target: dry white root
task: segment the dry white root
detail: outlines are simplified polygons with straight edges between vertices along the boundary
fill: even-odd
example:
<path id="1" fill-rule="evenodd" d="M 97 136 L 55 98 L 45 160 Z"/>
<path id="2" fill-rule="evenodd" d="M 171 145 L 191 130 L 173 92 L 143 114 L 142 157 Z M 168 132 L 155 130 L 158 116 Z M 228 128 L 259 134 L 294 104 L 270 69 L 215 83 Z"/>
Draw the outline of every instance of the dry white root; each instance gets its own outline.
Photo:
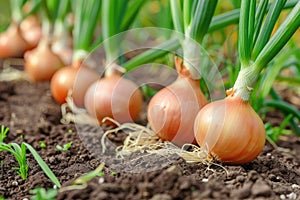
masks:
<path id="1" fill-rule="evenodd" d="M 22 66 L 24 65 L 24 61 L 23 59 L 15 58 L 12 58 L 4 60 L 3 64 L 3 68 L 1 72 L 0 73 L 0 81 L 8 81 L 23 80 L 27 80 L 27 76 L 25 72 L 11 67 L 11 65 L 18 65 Z"/>
<path id="2" fill-rule="evenodd" d="M 145 153 L 150 155 L 155 154 L 167 157 L 176 154 L 184 159 L 189 163 L 201 163 L 208 164 L 212 162 L 213 160 L 211 156 L 204 149 L 192 144 L 186 144 L 181 148 L 168 141 L 163 141 L 149 128 L 138 124 L 132 123 L 127 123 L 121 124 L 110 118 L 105 118 L 104 121 L 108 120 L 115 124 L 117 127 L 114 129 L 109 130 L 105 132 L 101 139 L 102 152 L 104 153 L 107 149 L 105 142 L 107 135 L 113 133 L 118 133 L 120 130 L 125 131 L 128 135 L 125 140 L 123 145 L 116 148 L 116 158 L 123 158 L 135 152 L 140 152 Z"/>
<path id="3" fill-rule="evenodd" d="M 81 108 L 79 108 L 75 105 L 73 100 L 71 96 L 72 92 L 71 90 L 70 90 L 66 99 L 66 103 L 62 104 L 61 107 L 62 118 L 61 121 L 62 124 L 68 124 L 72 123 L 81 124 L 98 125 L 98 120 L 89 115 L 85 109 Z"/>
<path id="4" fill-rule="evenodd" d="M 154 131 L 147 127 L 134 123 L 126 123 L 122 124 L 111 118 L 107 117 L 102 120 L 102 122 L 109 121 L 114 124 L 116 128 L 108 130 L 104 133 L 101 139 L 102 153 L 105 153 L 108 148 L 105 141 L 108 135 L 113 133 L 116 134 L 121 131 L 127 133 L 128 135 L 124 141 L 123 145 L 119 146 L 115 149 L 117 159 L 118 158 L 123 159 L 128 156 L 135 152 L 145 153 L 144 157 L 149 156 L 155 154 L 166 157 L 170 156 L 175 154 L 182 158 L 188 163 L 201 163 L 205 164 L 209 166 L 213 164 L 225 169 L 224 167 L 213 162 L 214 159 L 205 149 L 192 144 L 185 144 L 180 148 L 172 143 L 168 141 L 163 141 L 156 135 Z M 61 106 L 63 119 L 62 117 L 61 122 L 67 124 L 72 122 L 82 124 L 98 125 L 99 124 L 97 120 L 89 115 L 85 109 L 79 108 L 73 103 L 71 96 L 71 92 L 70 91 L 66 100 L 68 102 Z"/>

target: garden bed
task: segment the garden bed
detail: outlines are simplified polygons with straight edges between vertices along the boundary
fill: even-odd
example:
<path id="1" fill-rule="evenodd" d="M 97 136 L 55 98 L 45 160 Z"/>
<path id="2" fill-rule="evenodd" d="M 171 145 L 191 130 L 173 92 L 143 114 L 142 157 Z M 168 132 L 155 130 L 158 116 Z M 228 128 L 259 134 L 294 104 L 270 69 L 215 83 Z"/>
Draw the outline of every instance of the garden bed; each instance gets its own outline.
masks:
<path id="1" fill-rule="evenodd" d="M 63 186 L 71 185 L 75 179 L 99 166 L 101 162 L 105 162 L 104 174 L 91 180 L 85 188 L 71 190 L 59 193 L 56 199 L 155 199 L 159 200 L 176 199 L 230 199 L 235 198 L 240 199 L 245 198 L 256 199 L 300 199 L 300 169 L 299 165 L 300 155 L 300 139 L 293 136 L 281 136 L 276 148 L 268 142 L 259 157 L 248 164 L 237 166 L 233 166 L 217 163 L 223 166 L 187 163 L 181 158 L 164 158 L 171 161 L 168 165 L 136 174 L 136 171 L 142 171 L 158 162 L 164 162 L 153 155 L 152 159 L 126 162 L 117 162 L 117 160 L 105 155 L 98 157 L 93 156 L 88 150 L 80 138 L 74 124 L 65 125 L 60 123 L 61 115 L 60 106 L 52 99 L 48 83 L 36 83 L 20 80 L 21 81 L 0 82 L 0 123 L 10 128 L 6 142 L 13 142 L 20 143 L 24 141 L 32 145 L 38 152 L 59 179 Z M 53 188 L 53 184 L 45 175 L 32 156 L 28 154 L 29 173 L 27 180 L 22 180 L 12 168 L 18 166 L 15 160 L 9 153 L 1 152 L 0 157 L 1 162 L 0 169 L 0 195 L 8 199 L 29 199 L 32 195 L 28 192 L 36 187 Z M 118 145 L 124 138 L 124 134 L 111 134 L 110 138 Z M 72 147 L 66 151 L 56 150 L 56 145 L 63 145 L 72 141 Z M 278 123 L 278 115 L 269 118 Z M 46 147 L 41 149 L 40 141 L 45 141 Z M 101 132 L 94 139 L 100 143 Z M 89 128 L 85 131 L 89 135 Z"/>

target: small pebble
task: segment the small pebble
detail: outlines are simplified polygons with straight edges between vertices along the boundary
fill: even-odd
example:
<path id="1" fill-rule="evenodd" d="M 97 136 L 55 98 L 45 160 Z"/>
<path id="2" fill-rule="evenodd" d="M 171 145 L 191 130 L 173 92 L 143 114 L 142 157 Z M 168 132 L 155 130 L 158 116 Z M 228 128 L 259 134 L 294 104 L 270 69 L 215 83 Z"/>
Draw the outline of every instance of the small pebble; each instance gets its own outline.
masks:
<path id="1" fill-rule="evenodd" d="M 300 186 L 296 184 L 292 184 L 292 186 L 291 186 L 293 189 L 300 188 Z"/>
<path id="2" fill-rule="evenodd" d="M 30 200 L 28 198 L 24 198 L 21 200 Z"/>
<path id="3" fill-rule="evenodd" d="M 57 185 L 53 185 L 53 189 L 57 189 Z"/>
<path id="4" fill-rule="evenodd" d="M 104 183 L 105 179 L 102 177 L 100 177 L 98 181 L 99 185 L 100 184 Z"/>
<path id="5" fill-rule="evenodd" d="M 157 194 L 153 196 L 150 200 L 172 200 L 172 197 L 170 195 L 166 194 Z"/>
<path id="6" fill-rule="evenodd" d="M 12 181 L 12 186 L 18 186 L 18 182 L 16 181 Z"/>
<path id="7" fill-rule="evenodd" d="M 280 197 L 281 200 L 285 200 L 286 198 L 287 197 L 283 194 L 281 194 Z"/>
<path id="8" fill-rule="evenodd" d="M 291 193 L 286 195 L 288 199 L 297 199 L 297 194 L 293 192 Z"/>
<path id="9" fill-rule="evenodd" d="M 202 181 L 203 182 L 208 182 L 208 179 L 207 178 L 203 178 Z"/>

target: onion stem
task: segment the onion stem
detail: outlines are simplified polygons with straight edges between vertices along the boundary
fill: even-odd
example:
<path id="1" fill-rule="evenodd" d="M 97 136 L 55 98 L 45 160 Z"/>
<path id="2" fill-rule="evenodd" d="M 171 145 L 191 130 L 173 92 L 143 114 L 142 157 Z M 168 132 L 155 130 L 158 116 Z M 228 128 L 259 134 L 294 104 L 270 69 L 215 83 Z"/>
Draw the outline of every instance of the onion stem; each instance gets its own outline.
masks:
<path id="1" fill-rule="evenodd" d="M 269 12 L 268 15 L 270 19 L 265 21 L 264 25 L 260 32 L 266 33 L 266 39 L 260 39 L 261 35 L 258 36 L 257 44 L 264 44 L 264 46 L 260 51 L 258 47 L 258 52 L 259 50 L 258 56 L 251 59 L 251 53 L 255 52 L 256 48 L 249 50 L 249 47 L 252 47 L 255 40 L 253 33 L 254 32 L 248 29 L 254 29 L 258 27 L 249 27 L 249 17 L 251 22 L 255 17 L 254 12 L 250 13 L 251 6 L 249 5 L 252 3 L 247 0 L 242 0 L 240 16 L 241 23 L 239 23 L 239 51 L 241 63 L 241 69 L 238 76 L 233 88 L 236 95 L 240 96 L 244 101 L 248 101 L 250 97 L 251 93 L 253 89 L 256 84 L 258 77 L 260 73 L 267 65 L 279 52 L 285 45 L 295 32 L 296 32 L 300 25 L 300 2 L 297 3 L 283 23 L 280 26 L 273 36 L 269 40 L 269 31 L 266 30 L 272 30 L 281 10 L 283 7 L 283 0 L 280 5 L 279 1 L 273 3 Z M 260 26 L 259 21 L 254 25 Z M 262 8 L 260 11 L 265 12 Z"/>
<path id="2" fill-rule="evenodd" d="M 208 1 L 202 0 L 196 0 L 192 3 L 188 1 L 183 1 L 183 5 L 178 1 L 170 0 L 171 10 L 173 23 L 176 31 L 183 33 L 185 36 L 183 40 L 180 40 L 183 51 L 183 63 L 185 67 L 190 71 L 191 78 L 197 80 L 201 78 L 199 70 L 200 64 L 201 46 L 197 43 L 202 43 L 202 41 L 209 28 L 218 0 L 212 0 Z"/>
<path id="3" fill-rule="evenodd" d="M 240 71 L 233 87 L 234 89 L 234 94 L 238 96 L 243 100 L 245 101 L 249 101 L 250 96 L 257 81 L 259 75 L 259 71 L 257 71 L 253 68 L 252 67 L 248 67 L 241 70 Z"/>
<path id="4" fill-rule="evenodd" d="M 261 70 L 266 67 L 267 63 L 268 63 L 272 60 L 274 56 L 278 54 L 279 52 L 285 45 L 292 36 L 298 29 L 300 25 L 300 1 L 299 1 L 288 16 L 280 26 L 273 36 L 266 44 L 259 54 L 254 63 L 255 67 L 256 65 L 259 70 Z"/>
<path id="5" fill-rule="evenodd" d="M 214 17 L 213 18 L 210 25 L 208 32 L 212 32 L 219 29 L 223 28 L 231 24 L 235 24 L 239 22 L 240 9 L 239 8 L 231 11 L 226 12 L 218 15 Z M 284 9 L 289 9 L 295 6 L 298 2 L 298 0 L 290 0 L 284 5 Z M 264 12 L 268 11 L 270 8 L 270 6 L 271 4 L 267 2 L 267 7 L 265 11 Z M 258 6 L 256 9 L 258 11 L 260 10 Z M 260 2 L 261 2 L 265 0 L 261 0 Z M 257 16 L 256 19 L 259 19 Z M 185 1 L 189 1 L 191 0 L 187 0 Z M 269 1 L 267 0 L 266 0 L 264 1 Z M 257 25 L 256 27 L 258 27 Z"/>
<path id="6" fill-rule="evenodd" d="M 92 49 L 91 48 L 91 47 L 94 42 L 93 38 L 96 26 L 100 15 L 101 1 L 97 0 L 91 0 L 87 1 L 83 0 L 74 0 L 73 4 L 74 6 L 73 8 L 75 16 L 75 22 L 73 32 L 73 39 L 74 47 L 73 62 L 79 61 L 84 59 Z"/>

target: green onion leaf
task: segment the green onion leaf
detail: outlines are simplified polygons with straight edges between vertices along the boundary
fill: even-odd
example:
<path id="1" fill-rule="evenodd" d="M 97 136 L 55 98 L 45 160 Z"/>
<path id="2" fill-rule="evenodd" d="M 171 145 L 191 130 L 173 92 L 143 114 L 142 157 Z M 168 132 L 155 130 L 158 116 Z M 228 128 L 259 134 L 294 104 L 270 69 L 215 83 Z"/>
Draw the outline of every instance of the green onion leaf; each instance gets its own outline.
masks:
<path id="1" fill-rule="evenodd" d="M 59 181 L 55 175 L 48 166 L 43 160 L 40 156 L 30 144 L 23 142 L 22 145 L 25 145 L 29 150 L 44 172 L 49 178 L 57 187 L 61 188 L 61 185 Z"/>
<path id="2" fill-rule="evenodd" d="M 287 17 L 275 33 L 271 38 L 266 44 L 257 57 L 254 63 L 255 67 L 256 67 L 260 70 L 262 70 L 273 58 L 286 44 L 288 41 L 292 36 L 298 29 L 300 25 L 300 1 L 299 1 L 296 6 L 295 6 Z"/>
<path id="3" fill-rule="evenodd" d="M 258 55 L 261 51 L 268 41 L 274 28 L 276 22 L 287 0 L 277 0 L 272 3 L 263 26 L 258 36 L 258 38 L 253 50 L 253 58 L 256 59 Z"/>
<path id="4" fill-rule="evenodd" d="M 174 25 L 175 30 L 181 33 L 184 33 L 183 16 L 182 8 L 180 0 L 170 0 L 171 9 L 172 17 Z"/>

